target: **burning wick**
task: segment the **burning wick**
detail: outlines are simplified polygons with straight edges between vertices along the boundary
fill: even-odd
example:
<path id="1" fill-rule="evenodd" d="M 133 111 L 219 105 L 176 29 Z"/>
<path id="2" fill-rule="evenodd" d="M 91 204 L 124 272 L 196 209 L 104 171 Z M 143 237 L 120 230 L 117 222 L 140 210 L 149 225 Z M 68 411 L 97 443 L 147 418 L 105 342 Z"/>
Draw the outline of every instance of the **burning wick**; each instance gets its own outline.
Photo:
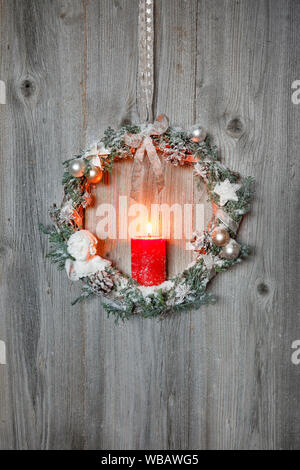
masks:
<path id="1" fill-rule="evenodd" d="M 149 221 L 147 224 L 147 234 L 150 239 L 152 235 L 152 225 Z"/>

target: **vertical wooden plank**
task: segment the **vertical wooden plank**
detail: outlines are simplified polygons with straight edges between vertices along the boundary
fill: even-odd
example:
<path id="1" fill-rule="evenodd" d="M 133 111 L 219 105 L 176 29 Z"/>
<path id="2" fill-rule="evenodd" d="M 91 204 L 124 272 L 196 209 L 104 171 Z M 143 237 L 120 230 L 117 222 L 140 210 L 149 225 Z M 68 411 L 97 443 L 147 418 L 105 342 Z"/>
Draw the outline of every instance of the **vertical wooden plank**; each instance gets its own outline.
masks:
<path id="1" fill-rule="evenodd" d="M 86 141 L 87 145 L 100 137 L 108 126 L 119 127 L 121 123 L 131 121 L 134 112 L 136 95 L 137 53 L 137 39 L 138 2 L 129 0 L 121 1 L 101 1 L 85 2 L 86 21 L 87 73 L 87 124 Z M 126 356 L 127 352 L 124 346 L 123 329 L 114 326 L 113 320 L 108 321 L 101 307 L 101 300 L 96 300 L 85 305 L 86 354 L 85 358 L 86 366 L 85 432 L 87 449 L 109 448 L 118 448 L 122 440 L 131 439 L 131 426 L 126 432 L 128 407 L 124 395 L 129 385 L 129 377 L 126 373 Z"/>
<path id="2" fill-rule="evenodd" d="M 0 448 L 12 448 L 13 444 L 13 430 L 12 421 L 10 413 L 9 400 L 9 388 L 8 369 L 7 365 L 0 365 Z M 7 52 L 4 39 L 4 32 L 6 15 L 4 2 L 0 0 L 0 78 L 6 85 L 6 73 L 7 67 L 5 59 Z M 7 113 L 7 108 L 5 104 L 0 104 L 0 167 L 4 170 L 4 159 L 3 154 L 4 144 Z M 4 275 L 5 259 L 9 254 L 4 241 L 3 232 L 0 230 L 0 289 L 2 294 L 2 288 Z M 3 295 L 0 295 L 0 341 L 4 342 L 6 347 L 7 339 L 7 334 L 6 323 L 4 314 Z M 4 180 L 5 175 L 3 170 L 0 173 L 0 199 L 1 207 L 3 207 L 5 190 Z M 0 213 L 1 223 L 3 227 L 4 220 L 2 216 L 2 209 Z M 7 350 L 6 352 L 6 363 L 7 361 Z"/>
<path id="3" fill-rule="evenodd" d="M 93 303 L 86 308 L 87 322 L 87 367 L 86 430 L 88 447 L 121 449 L 130 448 L 176 448 L 188 446 L 188 418 L 185 412 L 188 383 L 188 370 L 186 366 L 189 355 L 186 345 L 189 335 L 189 315 L 179 317 L 160 323 L 136 318 L 122 326 L 115 327 L 112 321 L 107 321 Z M 106 125 L 117 125 L 131 114 L 130 103 L 135 101 L 136 86 L 134 79 L 136 75 L 138 2 L 102 2 L 100 15 L 105 15 L 104 30 L 95 27 L 99 18 L 98 3 L 88 4 L 88 50 L 91 55 L 88 61 L 88 93 L 92 96 L 88 103 L 88 135 L 94 139 Z M 158 1 L 156 5 L 156 73 L 158 99 L 155 105 L 156 114 L 166 112 L 173 124 L 192 124 L 193 118 L 195 56 L 190 46 L 196 39 L 196 2 Z M 181 199 L 192 179 L 191 173 L 187 179 L 180 177 L 180 169 L 172 188 L 172 200 Z M 105 113 L 100 123 L 95 118 L 102 108 Z M 97 50 L 97 61 L 91 61 Z M 109 60 L 113 44 L 113 59 Z M 178 428 L 178 419 L 182 422 Z M 98 44 L 102 45 L 98 52 Z M 178 119 L 179 111 L 182 118 Z"/>
<path id="4" fill-rule="evenodd" d="M 213 287 L 219 295 L 219 304 L 206 310 L 205 316 L 200 312 L 193 313 L 192 356 L 193 378 L 191 392 L 190 446 L 194 448 L 257 449 L 291 448 L 297 445 L 295 429 L 299 429 L 299 412 L 293 400 L 293 423 L 287 421 L 286 414 L 292 405 L 289 401 L 291 390 L 295 394 L 300 379 L 291 370 L 289 354 L 291 333 L 298 324 L 293 313 L 294 327 L 290 321 L 287 332 L 285 317 L 292 309 L 291 300 L 286 294 L 292 278 L 296 275 L 295 266 L 291 268 L 292 252 L 295 247 L 293 210 L 295 206 L 294 192 L 289 183 L 295 158 L 287 149 L 291 141 L 293 149 L 297 141 L 295 128 L 288 125 L 291 114 L 290 94 L 291 66 L 295 57 L 296 19 L 292 2 L 251 2 L 199 1 L 198 6 L 198 35 L 197 110 L 201 119 L 216 138 L 226 164 L 242 173 L 255 176 L 257 183 L 257 197 L 253 215 L 247 217 L 239 238 L 255 247 L 255 257 L 215 280 Z"/>
<path id="5" fill-rule="evenodd" d="M 155 25 L 156 31 L 156 97 L 155 106 L 157 113 L 164 112 L 168 115 L 172 124 L 187 128 L 194 124 L 195 116 L 196 30 L 197 20 L 197 1 L 157 1 Z M 151 325 L 155 339 L 160 345 L 155 354 L 155 362 L 160 363 L 161 376 L 153 383 L 154 389 L 161 389 L 162 403 L 157 404 L 157 396 L 153 402 L 157 418 L 162 412 L 164 416 L 164 432 L 161 439 L 150 439 L 150 446 L 167 449 L 183 449 L 189 447 L 189 405 L 190 367 L 190 349 L 189 345 L 191 331 L 190 314 L 171 317 L 168 321 L 162 323 L 159 331 Z M 180 172 L 173 182 L 171 190 L 175 199 L 181 193 L 190 194 L 193 187 L 193 179 L 191 174 L 187 176 Z M 153 419 L 150 425 L 155 426 Z"/>
<path id="6" fill-rule="evenodd" d="M 76 154 L 84 144 L 86 120 L 85 83 L 86 52 L 83 2 L 79 0 L 56 0 L 53 4 L 49 4 L 49 11 L 42 1 L 41 6 L 44 13 L 44 27 L 57 48 L 55 53 L 47 48 L 50 62 L 47 66 L 52 78 L 49 84 L 49 93 L 51 97 L 53 117 L 49 116 L 50 122 L 58 120 L 51 132 L 51 142 L 55 142 L 52 152 L 54 168 L 51 172 L 53 179 L 46 196 L 47 206 L 53 199 L 60 204 L 62 198 L 61 181 L 63 171 L 62 162 Z M 54 267 L 54 275 L 50 285 L 52 298 L 51 308 L 45 308 L 45 315 L 49 316 L 49 310 L 53 318 L 50 324 L 45 326 L 45 334 L 51 332 L 49 353 L 52 367 L 47 378 L 46 386 L 50 387 L 48 431 L 46 446 L 53 449 L 83 449 L 85 444 L 84 427 L 84 408 L 85 366 L 84 362 L 85 346 L 84 319 L 83 310 L 76 314 L 71 305 L 77 290 L 68 280 L 63 273 L 58 273 Z M 47 23 L 48 15 L 53 16 L 53 25 Z M 49 266 L 44 260 L 43 265 L 49 273 Z M 43 56 L 44 50 L 42 46 L 38 53 Z M 47 245 L 42 237 L 43 246 Z"/>
<path id="7" fill-rule="evenodd" d="M 71 1 L 48 2 L 27 0 L 20 2 L 3 0 L 1 4 L 2 40 L 1 70 L 8 85 L 8 94 L 4 114 L 5 118 L 1 125 L 1 174 L 3 178 L 1 206 L 1 243 L 3 251 L 1 273 L 1 307 L 5 325 L 8 354 L 7 377 L 7 394 L 1 406 L 7 410 L 5 423 L 6 437 L 1 445 L 20 449 L 63 448 L 84 447 L 81 422 L 83 410 L 83 379 L 82 364 L 83 345 L 80 316 L 75 316 L 70 307 L 71 291 L 69 284 L 43 259 L 48 248 L 45 238 L 38 230 L 39 221 L 48 222 L 47 210 L 54 198 L 60 203 L 60 182 L 62 171 L 61 162 L 81 146 L 82 112 L 81 84 L 83 65 L 83 13 L 80 1 Z"/>

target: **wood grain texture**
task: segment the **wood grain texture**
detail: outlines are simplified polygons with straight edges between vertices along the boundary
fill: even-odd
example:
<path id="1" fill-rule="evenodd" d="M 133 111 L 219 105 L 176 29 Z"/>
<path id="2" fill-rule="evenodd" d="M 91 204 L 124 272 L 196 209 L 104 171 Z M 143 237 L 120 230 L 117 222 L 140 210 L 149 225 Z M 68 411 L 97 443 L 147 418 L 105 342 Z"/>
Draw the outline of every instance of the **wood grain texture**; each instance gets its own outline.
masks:
<path id="1" fill-rule="evenodd" d="M 299 196 L 299 107 L 291 103 L 291 82 L 300 78 L 300 65 L 297 47 L 300 42 L 300 4 L 294 0 L 157 0 L 155 11 L 155 90 L 154 115 L 165 112 L 172 123 L 187 126 L 199 120 L 214 137 L 225 163 L 233 169 L 257 178 L 257 195 L 253 212 L 243 223 L 239 238 L 255 247 L 255 254 L 249 261 L 216 278 L 210 288 L 219 296 L 217 305 L 174 317 L 162 322 L 136 318 L 117 328 L 105 315 L 98 300 L 74 308 L 69 305 L 79 290 L 43 259 L 49 246 L 38 230 L 38 221 L 47 222 L 47 210 L 53 201 L 61 201 L 61 162 L 99 137 L 107 126 L 136 121 L 137 33 L 137 0 L 0 0 L 0 78 L 7 84 L 7 105 L 0 105 L 1 226 L 0 237 L 0 337 L 7 345 L 7 365 L 0 365 L 0 449 L 300 449 L 300 368 L 291 363 L 291 343 L 300 337 L 299 303 L 299 219 L 297 215 Z M 163 197 L 183 199 L 191 194 L 191 176 L 169 175 L 174 181 Z M 127 248 L 112 246 L 108 248 L 128 270 Z M 173 251 L 170 262 L 173 270 L 180 270 L 186 259 Z M 111 180 L 105 198 L 117 197 L 119 180 Z M 131 168 L 124 168 L 124 182 Z"/>

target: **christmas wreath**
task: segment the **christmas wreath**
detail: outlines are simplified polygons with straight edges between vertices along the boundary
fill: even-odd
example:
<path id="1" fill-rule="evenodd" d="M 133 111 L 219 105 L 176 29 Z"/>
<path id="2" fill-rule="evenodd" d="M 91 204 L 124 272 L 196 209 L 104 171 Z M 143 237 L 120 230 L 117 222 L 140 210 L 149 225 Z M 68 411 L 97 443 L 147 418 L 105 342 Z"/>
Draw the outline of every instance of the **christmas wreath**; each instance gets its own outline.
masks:
<path id="1" fill-rule="evenodd" d="M 207 291 L 207 284 L 218 272 L 226 270 L 249 255 L 249 248 L 235 240 L 241 219 L 249 210 L 253 192 L 253 179 L 249 177 L 242 178 L 238 173 L 231 171 L 220 162 L 216 148 L 212 144 L 204 129 L 196 125 L 188 132 L 178 128 L 170 127 L 166 115 L 160 115 L 153 125 L 124 126 L 117 130 L 109 128 L 104 132 L 104 137 L 86 151 L 63 163 L 65 170 L 63 177 L 64 198 L 60 207 L 54 205 L 50 211 L 53 226 L 47 229 L 41 224 L 41 230 L 50 237 L 51 250 L 47 256 L 61 270 L 66 269 L 68 275 L 71 280 L 81 280 L 83 284 L 81 295 L 72 304 L 82 301 L 93 294 L 105 297 L 104 307 L 109 315 L 114 315 L 116 320 L 128 318 L 133 315 L 139 314 L 145 317 L 160 317 L 175 312 L 197 308 L 201 305 L 215 302 L 214 296 Z M 135 175 L 132 196 L 138 192 L 140 183 L 139 178 L 143 155 L 148 154 L 158 188 L 162 188 L 164 182 L 160 164 L 161 159 L 165 159 L 169 164 L 182 166 L 187 165 L 193 167 L 195 178 L 205 180 L 208 197 L 213 207 L 213 217 L 204 233 L 195 233 L 191 243 L 196 256 L 194 262 L 181 273 L 157 286 L 141 286 L 129 276 L 122 273 L 107 260 L 102 258 L 96 254 L 97 238 L 84 228 L 84 212 L 92 202 L 92 187 L 101 181 L 104 172 L 111 172 L 116 161 L 124 159 L 133 159 L 134 163 L 133 171 Z"/>

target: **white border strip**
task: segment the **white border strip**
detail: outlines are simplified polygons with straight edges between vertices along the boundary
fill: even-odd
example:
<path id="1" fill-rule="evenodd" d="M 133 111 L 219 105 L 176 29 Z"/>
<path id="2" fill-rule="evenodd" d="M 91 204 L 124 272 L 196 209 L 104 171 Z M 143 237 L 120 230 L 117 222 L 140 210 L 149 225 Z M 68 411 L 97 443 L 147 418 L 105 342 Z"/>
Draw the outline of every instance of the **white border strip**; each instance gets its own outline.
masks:
<path id="1" fill-rule="evenodd" d="M 0 104 L 6 104 L 6 86 L 4 81 L 0 80 Z"/>
<path id="2" fill-rule="evenodd" d="M 6 365 L 6 345 L 4 341 L 0 340 L 0 365 Z"/>

